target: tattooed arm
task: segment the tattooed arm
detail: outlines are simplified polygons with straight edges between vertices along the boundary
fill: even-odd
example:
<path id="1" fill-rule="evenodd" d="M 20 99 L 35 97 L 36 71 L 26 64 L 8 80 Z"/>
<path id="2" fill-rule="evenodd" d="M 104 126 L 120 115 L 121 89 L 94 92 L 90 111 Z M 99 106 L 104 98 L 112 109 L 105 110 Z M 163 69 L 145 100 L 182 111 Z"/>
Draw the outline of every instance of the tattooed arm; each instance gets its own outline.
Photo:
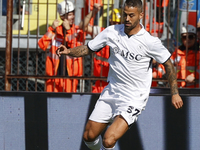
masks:
<path id="1" fill-rule="evenodd" d="M 165 68 L 166 72 L 166 76 L 170 85 L 171 90 L 171 94 L 173 95 L 178 94 L 178 89 L 176 77 L 175 70 L 173 65 L 170 60 L 170 58 L 168 61 L 163 64 Z"/>
<path id="2" fill-rule="evenodd" d="M 90 54 L 93 52 L 85 45 L 83 45 L 76 47 L 68 49 L 63 45 L 60 45 L 57 50 L 56 53 L 59 57 L 62 55 L 68 55 L 74 57 L 82 57 Z"/>
<path id="3" fill-rule="evenodd" d="M 177 83 L 175 71 L 173 64 L 172 65 L 170 58 L 168 61 L 163 64 L 165 68 L 166 72 L 166 76 L 170 85 L 171 92 L 172 98 L 172 102 L 173 106 L 177 109 L 181 108 L 183 104 L 183 102 L 180 96 L 179 95 Z"/>

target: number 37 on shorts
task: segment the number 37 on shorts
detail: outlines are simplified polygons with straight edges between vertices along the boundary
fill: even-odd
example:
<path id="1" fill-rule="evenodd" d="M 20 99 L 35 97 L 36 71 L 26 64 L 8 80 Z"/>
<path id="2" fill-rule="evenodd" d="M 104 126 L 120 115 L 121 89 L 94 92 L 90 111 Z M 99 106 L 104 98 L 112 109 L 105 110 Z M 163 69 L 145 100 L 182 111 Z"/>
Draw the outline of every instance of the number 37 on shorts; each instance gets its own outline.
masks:
<path id="1" fill-rule="evenodd" d="M 132 106 L 129 106 L 127 109 L 127 113 L 128 113 L 130 118 L 135 119 L 133 118 L 137 118 L 137 117 L 141 112 L 142 111 Z"/>

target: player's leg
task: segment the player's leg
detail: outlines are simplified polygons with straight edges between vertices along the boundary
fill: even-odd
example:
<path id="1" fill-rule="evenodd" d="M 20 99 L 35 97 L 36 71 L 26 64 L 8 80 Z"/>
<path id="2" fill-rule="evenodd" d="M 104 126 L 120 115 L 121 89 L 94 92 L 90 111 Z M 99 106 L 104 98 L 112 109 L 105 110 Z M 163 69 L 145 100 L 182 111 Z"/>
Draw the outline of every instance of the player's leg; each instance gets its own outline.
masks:
<path id="1" fill-rule="evenodd" d="M 83 138 L 86 144 L 90 149 L 95 150 L 99 150 L 101 146 L 102 143 L 101 134 L 103 131 L 108 125 L 112 119 L 113 113 L 112 107 L 112 103 L 108 99 L 108 101 L 104 99 L 109 95 L 109 91 L 105 88 L 101 95 L 99 100 L 98 100 L 92 113 L 89 118 L 89 120 L 86 125 L 84 133 Z"/>
<path id="2" fill-rule="evenodd" d="M 116 116 L 113 122 L 107 130 L 104 135 L 103 140 L 103 145 L 102 150 L 106 150 L 107 148 L 109 149 L 110 147 L 110 150 L 114 149 L 114 147 L 119 138 L 121 138 L 129 128 L 128 124 L 127 123 L 124 118 L 120 115 Z"/>
<path id="3" fill-rule="evenodd" d="M 89 120 L 86 125 L 83 137 L 84 141 L 88 148 L 90 148 L 92 150 L 99 150 L 101 147 L 102 143 L 102 139 L 101 134 L 103 130 L 107 127 L 107 123 L 100 123 Z"/>

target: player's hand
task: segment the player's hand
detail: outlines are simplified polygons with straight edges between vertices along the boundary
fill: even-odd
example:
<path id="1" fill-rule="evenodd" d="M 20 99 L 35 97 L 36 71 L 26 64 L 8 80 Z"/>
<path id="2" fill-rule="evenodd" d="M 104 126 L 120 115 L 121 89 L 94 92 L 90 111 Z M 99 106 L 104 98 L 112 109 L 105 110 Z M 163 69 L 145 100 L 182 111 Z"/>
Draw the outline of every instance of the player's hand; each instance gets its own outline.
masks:
<path id="1" fill-rule="evenodd" d="M 172 95 L 172 105 L 177 109 L 181 108 L 183 105 L 183 103 L 182 98 L 178 95 L 180 94 L 174 94 L 176 95 Z"/>
<path id="2" fill-rule="evenodd" d="M 194 82 L 195 78 L 194 76 L 190 75 L 188 75 L 185 80 L 186 82 L 190 83 Z"/>
<path id="3" fill-rule="evenodd" d="M 64 46 L 65 45 L 60 45 L 56 51 L 56 54 L 60 57 L 62 55 L 68 55 L 70 52 L 71 51 Z"/>
<path id="4" fill-rule="evenodd" d="M 52 28 L 55 29 L 59 26 L 59 20 L 57 19 L 55 20 L 54 20 L 52 24 Z"/>
<path id="5" fill-rule="evenodd" d="M 68 20 L 66 19 L 64 19 L 63 23 L 63 27 L 67 30 L 71 29 L 70 28 L 70 24 Z"/>

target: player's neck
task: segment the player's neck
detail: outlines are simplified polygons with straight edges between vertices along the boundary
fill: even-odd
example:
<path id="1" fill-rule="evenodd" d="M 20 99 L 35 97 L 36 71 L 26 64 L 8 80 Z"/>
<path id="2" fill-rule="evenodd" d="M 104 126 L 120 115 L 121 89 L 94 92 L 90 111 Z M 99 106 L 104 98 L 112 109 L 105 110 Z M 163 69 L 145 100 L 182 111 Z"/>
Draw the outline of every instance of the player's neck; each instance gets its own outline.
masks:
<path id="1" fill-rule="evenodd" d="M 138 24 L 134 29 L 130 30 L 125 30 L 125 33 L 129 36 L 137 34 L 142 28 L 140 24 Z"/>

